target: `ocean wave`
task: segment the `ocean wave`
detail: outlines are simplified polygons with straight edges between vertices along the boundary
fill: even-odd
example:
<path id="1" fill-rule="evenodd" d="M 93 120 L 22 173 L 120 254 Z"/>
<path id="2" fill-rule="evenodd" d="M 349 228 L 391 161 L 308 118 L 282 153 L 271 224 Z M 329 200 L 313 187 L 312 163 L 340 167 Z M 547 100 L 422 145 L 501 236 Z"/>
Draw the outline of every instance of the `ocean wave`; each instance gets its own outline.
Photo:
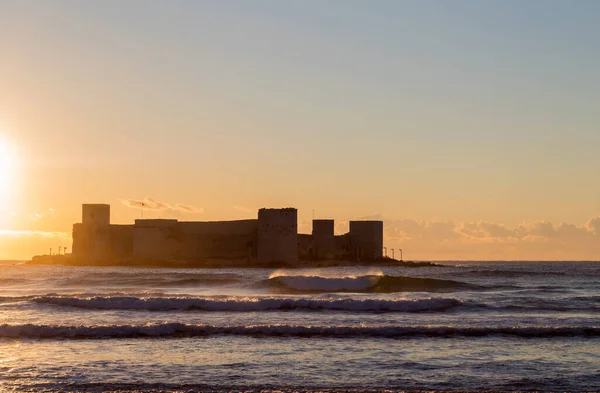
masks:
<path id="1" fill-rule="evenodd" d="M 0 325 L 0 338 L 74 339 L 165 338 L 222 336 L 283 337 L 300 337 L 356 338 L 360 337 L 373 338 L 466 337 L 507 336 L 521 338 L 586 337 L 600 337 L 600 327 L 565 326 L 555 327 L 478 327 L 414 326 L 332 326 L 276 325 L 246 325 L 230 326 L 194 325 L 178 323 L 162 323 L 158 324 L 134 325 L 115 325 L 71 326 L 26 324 L 20 325 Z"/>
<path id="2" fill-rule="evenodd" d="M 11 303 L 16 303 L 33 299 L 33 297 L 31 296 L 14 296 L 16 297 L 8 296 L 0 296 L 0 304 Z"/>
<path id="3" fill-rule="evenodd" d="M 600 295 L 591 295 L 589 296 L 577 296 L 572 299 L 587 301 L 600 303 Z"/>
<path id="4" fill-rule="evenodd" d="M 60 286 L 69 287 L 85 287 L 99 285 L 114 287 L 139 287 L 162 288 L 190 287 L 199 286 L 215 286 L 233 284 L 241 281 L 241 277 L 236 275 L 228 274 L 209 274 L 187 273 L 170 274 L 166 275 L 162 274 L 148 274 L 148 273 L 136 275 L 128 274 L 100 273 L 92 275 L 91 274 L 77 277 L 68 277 L 59 282 Z"/>
<path id="5" fill-rule="evenodd" d="M 563 276 L 567 273 L 562 272 L 542 271 L 530 271 L 508 270 L 470 270 L 461 274 L 466 274 L 470 275 L 490 277 L 507 277 L 514 278 L 512 277 L 531 276 Z"/>
<path id="6" fill-rule="evenodd" d="M 31 287 L 50 284 L 54 287 L 59 288 L 84 288 L 100 286 L 103 287 L 134 287 L 157 288 L 175 288 L 205 286 L 217 286 L 235 284 L 243 280 L 241 275 L 222 273 L 224 274 L 180 273 L 171 273 L 167 274 L 151 273 L 128 274 L 118 273 L 93 273 L 95 274 L 73 275 L 67 275 L 66 277 L 58 278 L 50 282 L 40 277 L 34 278 L 25 278 L 21 277 L 13 278 L 0 278 L 0 284 L 4 287 L 20 287 L 24 286 Z"/>
<path id="7" fill-rule="evenodd" d="M 331 299 L 252 297 L 141 297 L 122 296 L 112 297 L 41 296 L 30 299 L 37 303 L 91 309 L 114 310 L 182 311 L 189 311 L 193 310 L 206 311 L 237 311 L 242 312 L 280 310 L 318 311 L 323 310 L 361 312 L 412 312 L 443 311 L 462 305 L 461 300 L 450 298 L 394 299 Z"/>
<path id="8" fill-rule="evenodd" d="M 366 293 L 387 293 L 417 291 L 422 292 L 441 292 L 466 289 L 477 289 L 477 286 L 458 281 L 427 278 L 419 278 L 399 276 L 377 275 L 368 275 L 353 277 L 343 277 L 299 276 L 286 276 L 282 275 L 269 278 L 266 283 L 273 291 L 283 293 L 316 293 L 339 292 Z"/>
<path id="9" fill-rule="evenodd" d="M 400 298 L 366 298 L 327 294 L 314 297 L 309 295 L 301 297 L 257 296 L 228 296 L 224 295 L 206 296 L 182 295 L 172 296 L 153 293 L 119 293 L 105 294 L 83 293 L 63 295 L 54 294 L 13 297 L 0 297 L 0 306 L 16 305 L 31 303 L 50 306 L 67 307 L 95 310 L 122 310 L 164 312 L 253 312 L 288 311 L 311 312 L 328 311 L 351 312 L 355 313 L 368 312 L 382 313 L 393 312 L 417 313 L 422 312 L 441 312 L 457 310 L 461 312 L 496 312 L 500 311 L 519 312 L 580 312 L 595 313 L 600 312 L 599 296 L 583 296 L 548 299 L 529 297 L 517 297 L 510 299 L 499 298 L 500 303 L 492 300 L 485 302 L 442 297 Z"/>

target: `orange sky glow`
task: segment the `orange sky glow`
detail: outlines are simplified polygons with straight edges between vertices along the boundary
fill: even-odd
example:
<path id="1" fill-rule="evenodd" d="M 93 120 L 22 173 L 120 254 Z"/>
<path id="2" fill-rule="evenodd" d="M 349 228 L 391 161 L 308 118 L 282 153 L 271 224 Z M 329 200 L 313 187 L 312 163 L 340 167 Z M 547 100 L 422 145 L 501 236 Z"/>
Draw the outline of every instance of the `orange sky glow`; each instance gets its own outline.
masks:
<path id="1" fill-rule="evenodd" d="M 0 37 L 8 37 L 0 46 L 0 259 L 23 259 L 61 247 L 71 247 L 71 224 L 80 221 L 81 203 L 111 203 L 113 223 L 131 223 L 142 214 L 134 202 L 148 198 L 164 203 L 161 208 L 146 210 L 143 216 L 201 220 L 255 218 L 258 207 L 298 207 L 300 232 L 311 232 L 311 217 L 335 219 L 340 233 L 346 230 L 348 220 L 370 217 L 384 220 L 386 247 L 403 249 L 406 260 L 600 260 L 600 183 L 598 179 L 600 135 L 597 108 L 600 89 L 599 53 L 571 43 L 597 43 L 597 30 L 580 31 L 581 22 L 566 26 L 586 14 L 546 22 L 521 19 L 509 13 L 468 17 L 477 7 L 453 14 L 450 9 L 396 5 L 398 13 L 343 1 L 329 7 L 309 8 L 275 2 L 263 9 L 223 3 L 161 4 L 142 6 L 96 7 L 86 2 L 14 4 L 0 5 Z M 496 28 L 490 31 L 472 20 L 486 20 Z"/>

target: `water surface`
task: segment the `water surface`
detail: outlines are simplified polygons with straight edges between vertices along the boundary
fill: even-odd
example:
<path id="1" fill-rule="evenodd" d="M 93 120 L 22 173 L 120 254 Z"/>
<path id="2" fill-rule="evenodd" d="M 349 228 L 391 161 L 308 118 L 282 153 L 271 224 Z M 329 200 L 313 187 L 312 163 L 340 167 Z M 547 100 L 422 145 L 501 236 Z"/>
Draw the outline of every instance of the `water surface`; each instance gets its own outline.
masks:
<path id="1" fill-rule="evenodd" d="M 321 390 L 534 391 L 598 391 L 600 386 L 600 263 L 459 262 L 443 267 L 402 268 L 396 267 L 369 268 L 365 267 L 289 270 L 245 269 L 163 269 L 0 265 L 0 381 L 4 390 L 33 391 L 200 391 Z"/>

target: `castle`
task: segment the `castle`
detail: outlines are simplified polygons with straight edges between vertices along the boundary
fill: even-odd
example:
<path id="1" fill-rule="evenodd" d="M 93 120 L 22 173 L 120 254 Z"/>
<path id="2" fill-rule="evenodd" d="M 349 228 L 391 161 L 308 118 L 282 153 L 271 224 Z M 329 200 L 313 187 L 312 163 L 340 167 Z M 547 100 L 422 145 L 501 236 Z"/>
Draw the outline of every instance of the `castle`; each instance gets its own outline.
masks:
<path id="1" fill-rule="evenodd" d="M 351 260 L 374 261 L 382 258 L 383 242 L 383 221 L 350 221 L 348 234 L 334 235 L 334 220 L 324 219 L 313 220 L 312 234 L 298 234 L 297 213 L 296 208 L 270 209 L 264 208 L 259 210 L 257 219 L 226 221 L 191 222 L 172 219 L 137 219 L 133 225 L 115 225 L 110 223 L 110 204 L 83 204 L 82 209 L 82 222 L 73 225 L 73 258 L 94 261 L 160 260 L 167 261 L 171 260 L 182 261 L 233 260 L 263 263 L 283 263 L 292 265 L 300 260 Z"/>

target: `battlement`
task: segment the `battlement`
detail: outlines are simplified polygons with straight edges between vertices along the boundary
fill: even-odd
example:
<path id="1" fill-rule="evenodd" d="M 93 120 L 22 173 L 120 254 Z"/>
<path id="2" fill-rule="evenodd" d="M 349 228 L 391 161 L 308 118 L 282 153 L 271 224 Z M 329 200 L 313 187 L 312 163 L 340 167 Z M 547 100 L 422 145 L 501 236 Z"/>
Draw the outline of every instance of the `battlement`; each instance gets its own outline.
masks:
<path id="1" fill-rule="evenodd" d="M 259 209 L 258 214 L 260 218 L 261 215 L 265 216 L 269 215 L 270 216 L 293 216 L 297 215 L 297 210 L 296 208 L 292 208 L 286 207 L 288 208 L 263 208 Z"/>
<path id="2" fill-rule="evenodd" d="M 73 255 L 78 258 L 95 260 L 128 259 L 172 260 L 200 261 L 214 259 L 241 259 L 262 264 L 281 263 L 293 266 L 301 258 L 313 260 L 376 260 L 382 257 L 383 239 L 383 221 L 351 221 L 349 234 L 335 236 L 335 222 L 331 219 L 313 219 L 313 229 L 310 235 L 298 235 L 298 211 L 294 208 L 262 208 L 258 210 L 257 219 L 251 219 L 231 221 L 181 222 L 176 219 L 136 219 L 134 225 L 110 225 L 110 204 L 84 204 L 82 208 L 82 223 L 73 225 Z"/>
<path id="3" fill-rule="evenodd" d="M 335 224 L 333 219 L 313 219 L 312 224 L 312 234 L 315 236 L 334 236 L 334 230 Z"/>
<path id="4" fill-rule="evenodd" d="M 82 224 L 86 226 L 106 226 L 110 225 L 110 205 L 106 204 L 82 204 Z"/>
<path id="5" fill-rule="evenodd" d="M 178 224 L 178 220 L 174 219 L 136 219 L 135 222 L 135 226 L 138 227 L 170 227 L 174 226 Z"/>

